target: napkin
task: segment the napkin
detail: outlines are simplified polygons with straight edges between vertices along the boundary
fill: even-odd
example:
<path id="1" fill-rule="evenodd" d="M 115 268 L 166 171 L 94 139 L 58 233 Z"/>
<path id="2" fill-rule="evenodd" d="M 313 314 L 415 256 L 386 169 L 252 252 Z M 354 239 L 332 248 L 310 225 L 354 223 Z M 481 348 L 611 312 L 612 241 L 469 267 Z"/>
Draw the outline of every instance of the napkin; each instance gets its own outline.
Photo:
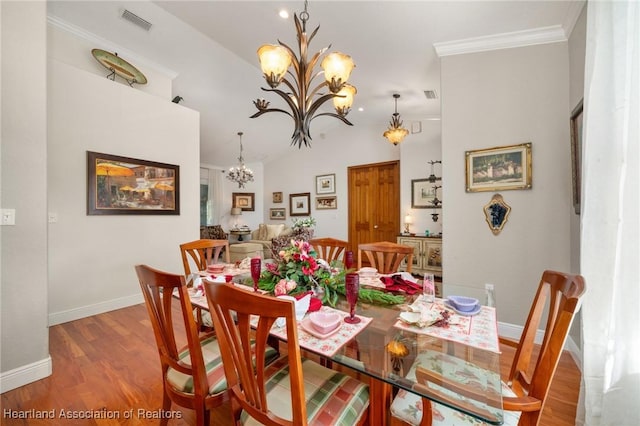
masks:
<path id="1" fill-rule="evenodd" d="M 418 292 L 422 291 L 422 286 L 416 282 L 408 279 L 404 279 L 402 275 L 394 275 L 390 276 L 384 276 L 379 278 L 385 285 L 385 290 L 390 291 L 403 292 L 407 294 L 412 295 Z"/>
<path id="2" fill-rule="evenodd" d="M 307 311 L 308 312 L 312 312 L 320 310 L 322 306 L 322 302 L 319 298 L 312 296 L 310 298 L 309 307 Z M 308 295 L 312 295 L 314 293 L 311 291 L 306 291 L 308 292 L 301 293 L 294 296 L 297 300 L 299 300 Z"/>

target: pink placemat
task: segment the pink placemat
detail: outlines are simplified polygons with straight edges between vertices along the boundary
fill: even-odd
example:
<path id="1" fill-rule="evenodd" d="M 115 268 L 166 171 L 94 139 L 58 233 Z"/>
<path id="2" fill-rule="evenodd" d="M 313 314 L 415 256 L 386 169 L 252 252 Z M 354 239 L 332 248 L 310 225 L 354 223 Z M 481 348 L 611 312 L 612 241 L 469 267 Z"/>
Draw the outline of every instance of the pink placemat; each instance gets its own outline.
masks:
<path id="1" fill-rule="evenodd" d="M 357 315 L 362 321 L 357 324 L 351 324 L 344 322 L 344 317 L 348 316 L 347 312 L 335 309 L 327 306 L 323 306 L 320 311 L 327 312 L 333 312 L 341 315 L 341 325 L 339 331 L 323 339 L 314 336 L 308 333 L 298 324 L 298 342 L 300 347 L 328 357 L 332 356 L 345 344 L 351 340 L 365 328 L 372 320 L 373 318 Z M 286 326 L 280 327 L 274 325 L 271 330 L 271 334 L 284 341 L 287 341 Z M 257 317 L 252 320 L 252 326 L 257 326 Z"/>
<path id="2" fill-rule="evenodd" d="M 413 306 L 424 309 L 437 310 L 448 310 L 450 313 L 451 322 L 448 327 L 439 327 L 434 325 L 422 328 L 417 326 L 408 324 L 400 320 L 397 321 L 394 326 L 399 329 L 406 330 L 419 334 L 423 334 L 456 342 L 465 344 L 469 346 L 500 353 L 497 325 L 496 312 L 494 307 L 482 306 L 480 312 L 473 316 L 465 316 L 454 313 L 451 309 L 445 306 L 442 299 L 436 299 L 436 302 L 431 304 L 423 304 L 421 296 L 414 302 Z"/>

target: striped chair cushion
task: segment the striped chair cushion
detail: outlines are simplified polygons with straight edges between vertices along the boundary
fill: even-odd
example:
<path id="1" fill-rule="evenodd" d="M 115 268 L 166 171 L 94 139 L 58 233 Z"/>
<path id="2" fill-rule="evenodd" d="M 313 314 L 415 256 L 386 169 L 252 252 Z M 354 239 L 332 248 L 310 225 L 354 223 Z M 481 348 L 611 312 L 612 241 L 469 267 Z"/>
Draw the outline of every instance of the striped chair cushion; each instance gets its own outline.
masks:
<path id="1" fill-rule="evenodd" d="M 481 376 L 478 367 L 454 357 L 433 351 L 427 351 L 417 356 L 406 377 L 411 380 L 416 380 L 415 371 L 418 365 L 434 370 L 443 365 L 452 370 L 448 372 L 447 376 L 454 377 L 454 370 L 462 372 L 458 377 L 464 377 L 464 380 L 475 380 L 482 382 L 477 376 Z M 422 407 L 423 401 L 419 396 L 400 389 L 391 405 L 391 415 L 409 424 L 418 426 L 422 419 L 423 411 Z M 440 404 L 432 402 L 432 426 L 459 426 L 463 425 L 484 426 L 486 423 Z M 513 426 L 517 425 L 520 417 L 521 412 L 504 411 L 504 425 Z M 502 382 L 502 395 L 507 396 L 516 396 L 511 389 Z M 443 364 L 435 358 L 447 357 L 449 362 Z M 445 393 L 453 393 L 443 388 L 433 384 L 431 385 Z"/>
<path id="2" fill-rule="evenodd" d="M 217 339 L 214 335 L 202 340 L 201 343 L 207 378 L 209 385 L 209 394 L 213 395 L 224 391 L 228 388 Z M 193 393 L 193 380 L 192 376 L 176 371 L 170 367 L 167 372 L 167 382 L 175 389 L 187 393 Z M 272 347 L 268 347 L 265 356 L 265 363 L 268 364 L 274 361 L 279 355 L 277 351 Z M 191 361 L 188 348 L 184 348 L 179 354 L 179 358 L 184 365 L 191 366 Z"/>
<path id="3" fill-rule="evenodd" d="M 313 361 L 302 358 L 302 364 L 308 421 L 308 425 L 354 425 L 364 416 L 369 404 L 369 387 L 363 383 L 346 375 L 324 367 Z M 266 385 L 268 406 L 273 413 L 285 419 L 292 419 L 290 382 L 287 357 L 282 357 L 271 365 L 268 370 L 269 378 Z M 241 418 L 242 425 L 257 426 L 261 424 L 243 412 Z"/>

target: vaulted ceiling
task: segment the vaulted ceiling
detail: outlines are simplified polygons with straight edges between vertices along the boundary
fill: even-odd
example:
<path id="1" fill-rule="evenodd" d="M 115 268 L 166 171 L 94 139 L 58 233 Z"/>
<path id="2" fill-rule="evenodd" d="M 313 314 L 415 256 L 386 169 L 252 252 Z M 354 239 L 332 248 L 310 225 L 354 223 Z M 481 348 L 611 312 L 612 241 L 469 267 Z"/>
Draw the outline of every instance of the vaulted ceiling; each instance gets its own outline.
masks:
<path id="1" fill-rule="evenodd" d="M 255 51 L 263 44 L 281 41 L 296 47 L 293 13 L 304 10 L 304 1 L 48 1 L 49 16 L 104 41 L 100 48 L 119 48 L 134 55 L 142 63 L 174 75 L 172 94 L 184 97 L 181 105 L 199 111 L 201 118 L 201 159 L 202 163 L 226 167 L 235 163 L 238 152 L 238 131 L 243 131 L 244 156 L 247 162 L 268 162 L 286 150 L 298 149 L 289 146 L 293 123 L 285 114 L 268 114 L 256 119 L 249 118 L 256 110 L 251 101 L 263 96 L 280 107 L 278 98 L 259 90 L 265 86 Z M 392 93 L 399 93 L 398 109 L 407 127 L 414 122 L 440 119 L 440 55 L 508 47 L 517 44 L 557 41 L 569 36 L 584 1 L 309 1 L 308 33 L 319 25 L 319 30 L 310 47 L 311 53 L 331 45 L 330 51 L 341 51 L 352 56 L 356 64 L 350 81 L 358 90 L 353 108 L 348 117 L 355 126 L 373 126 L 379 128 L 381 141 L 394 107 Z M 312 122 L 311 131 L 314 144 L 331 135 L 333 129 L 344 124 L 332 118 L 321 117 Z M 128 10 L 153 25 L 146 31 L 122 18 L 123 10 Z M 287 9 L 291 15 L 288 20 L 277 16 L 280 9 Z M 425 90 L 435 90 L 437 99 L 427 99 Z"/>

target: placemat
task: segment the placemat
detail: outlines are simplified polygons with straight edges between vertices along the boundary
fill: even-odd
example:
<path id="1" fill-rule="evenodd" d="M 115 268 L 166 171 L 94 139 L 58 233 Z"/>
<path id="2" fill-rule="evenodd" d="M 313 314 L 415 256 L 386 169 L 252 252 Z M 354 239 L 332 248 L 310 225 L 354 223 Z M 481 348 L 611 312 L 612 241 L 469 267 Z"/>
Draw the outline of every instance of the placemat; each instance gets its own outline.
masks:
<path id="1" fill-rule="evenodd" d="M 445 306 L 443 299 L 436 299 L 435 303 L 423 303 L 421 295 L 411 306 L 434 310 L 448 310 L 451 315 L 452 323 L 447 327 L 430 326 L 422 328 L 417 326 L 408 324 L 400 320 L 397 321 L 394 326 L 399 329 L 406 330 L 419 334 L 423 334 L 456 342 L 489 351 L 500 353 L 497 325 L 496 313 L 495 308 L 491 307 L 483 306 L 478 314 L 471 316 L 465 316 L 457 314 Z"/>
<path id="2" fill-rule="evenodd" d="M 328 306 L 323 306 L 320 311 L 325 312 L 333 312 L 341 315 L 341 325 L 339 331 L 324 339 L 320 339 L 308 333 L 298 324 L 298 342 L 300 347 L 328 357 L 332 356 L 344 345 L 351 340 L 365 328 L 372 320 L 372 318 L 360 315 L 356 315 L 362 320 L 357 324 L 351 324 L 344 322 L 344 317 L 348 316 L 348 313 Z M 284 341 L 287 341 L 286 326 L 280 327 L 274 325 L 271 330 L 271 334 Z M 251 320 L 252 326 L 257 326 L 257 316 Z"/>

